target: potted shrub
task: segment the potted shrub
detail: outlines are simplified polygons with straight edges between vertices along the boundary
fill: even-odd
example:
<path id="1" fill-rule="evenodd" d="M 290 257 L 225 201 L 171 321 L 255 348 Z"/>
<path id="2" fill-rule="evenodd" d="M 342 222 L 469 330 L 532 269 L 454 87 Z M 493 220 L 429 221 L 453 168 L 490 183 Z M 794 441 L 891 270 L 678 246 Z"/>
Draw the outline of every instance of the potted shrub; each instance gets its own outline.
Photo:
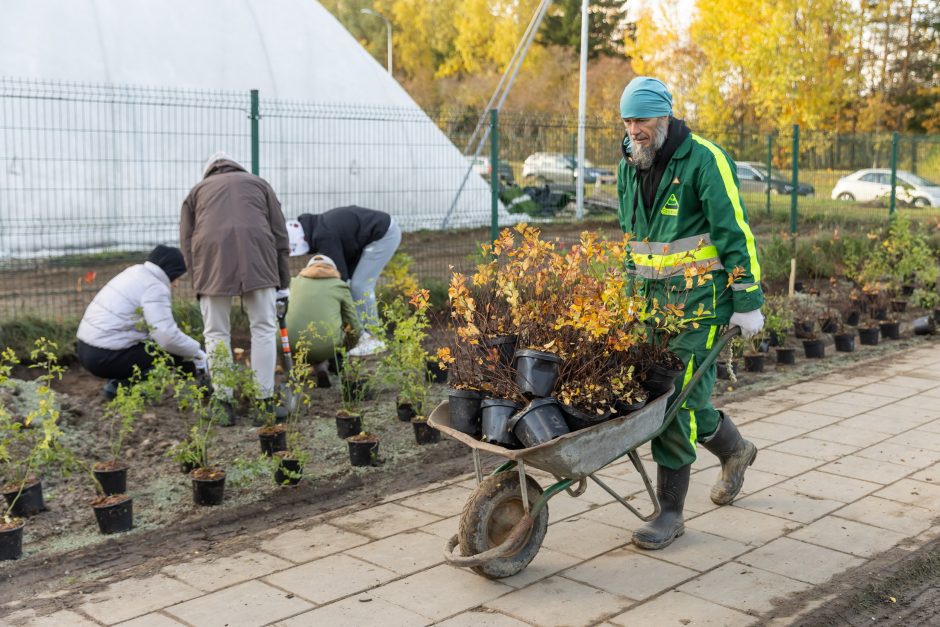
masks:
<path id="1" fill-rule="evenodd" d="M 759 333 L 747 340 L 743 340 L 744 346 L 743 359 L 745 371 L 757 373 L 764 371 L 766 353 L 760 351 L 760 347 L 765 342 L 763 333 Z"/>
<path id="2" fill-rule="evenodd" d="M 856 331 L 853 329 L 847 329 L 845 325 L 840 319 L 837 330 L 833 335 L 836 352 L 855 352 L 855 345 Z"/>
<path id="3" fill-rule="evenodd" d="M 170 451 L 183 468 L 191 468 L 190 475 L 192 482 L 194 503 L 198 505 L 218 505 L 223 501 L 226 474 L 224 469 L 214 464 L 210 452 L 218 421 L 225 415 L 222 398 L 214 395 L 204 399 L 205 390 L 190 377 L 180 379 L 175 389 L 179 410 L 194 415 L 196 419 L 187 438 Z"/>
<path id="4" fill-rule="evenodd" d="M 417 290 L 407 303 L 401 300 L 393 301 L 384 308 L 384 317 L 387 323 L 393 324 L 394 329 L 387 344 L 387 350 L 380 359 L 378 367 L 378 375 L 383 382 L 397 390 L 397 413 L 399 421 L 408 422 L 414 417 L 424 413 L 424 405 L 429 392 L 429 385 L 427 373 L 428 352 L 424 349 L 429 323 L 427 313 L 429 294 L 428 290 Z"/>
<path id="5" fill-rule="evenodd" d="M 807 293 L 794 293 L 790 299 L 789 305 L 794 325 L 794 334 L 799 339 L 815 339 L 816 323 L 825 316 L 826 308 L 817 296 Z"/>
<path id="6" fill-rule="evenodd" d="M 793 318 L 788 297 L 784 295 L 767 295 L 763 309 L 765 313 L 765 328 L 769 345 L 774 347 L 777 365 L 791 365 L 795 363 L 795 349 L 788 345 L 789 339 L 788 335 L 793 326 Z"/>
<path id="7" fill-rule="evenodd" d="M 312 369 L 307 363 L 308 343 L 302 338 L 293 351 L 295 358 L 285 384 L 288 388 L 298 410 L 289 413 L 285 424 L 286 442 L 283 450 L 273 451 L 272 458 L 274 466 L 274 481 L 278 486 L 295 486 L 302 478 L 304 467 L 310 459 L 309 444 L 300 426 L 301 417 L 311 405 L 310 389 L 313 387 L 311 379 Z"/>
<path id="8" fill-rule="evenodd" d="M 364 362 L 361 358 L 349 357 L 344 347 L 337 347 L 338 374 L 340 382 L 340 395 L 341 407 L 338 411 L 335 420 L 338 437 L 345 439 L 351 436 L 359 434 L 362 430 L 362 404 L 366 397 L 371 386 L 371 375 Z"/>

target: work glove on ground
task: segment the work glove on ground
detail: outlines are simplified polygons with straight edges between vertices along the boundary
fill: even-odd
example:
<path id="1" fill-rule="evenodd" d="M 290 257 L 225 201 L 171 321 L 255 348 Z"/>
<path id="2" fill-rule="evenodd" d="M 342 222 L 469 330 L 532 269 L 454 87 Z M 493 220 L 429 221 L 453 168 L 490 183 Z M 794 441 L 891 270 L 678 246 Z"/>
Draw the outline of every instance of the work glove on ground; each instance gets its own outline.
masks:
<path id="1" fill-rule="evenodd" d="M 290 289 L 282 289 L 276 291 L 276 310 L 278 318 L 283 318 L 286 314 L 288 310 L 289 297 Z"/>
<path id="2" fill-rule="evenodd" d="M 759 308 L 748 312 L 737 312 L 732 315 L 730 319 L 730 325 L 740 327 L 743 338 L 747 339 L 752 337 L 758 333 L 764 327 L 764 317 Z"/>

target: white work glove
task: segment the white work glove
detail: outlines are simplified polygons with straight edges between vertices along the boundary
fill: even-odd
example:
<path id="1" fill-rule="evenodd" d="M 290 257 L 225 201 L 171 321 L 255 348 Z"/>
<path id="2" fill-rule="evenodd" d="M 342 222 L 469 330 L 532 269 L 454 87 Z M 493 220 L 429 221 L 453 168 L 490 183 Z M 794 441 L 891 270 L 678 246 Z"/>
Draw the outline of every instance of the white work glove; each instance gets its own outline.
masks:
<path id="1" fill-rule="evenodd" d="M 193 358 L 193 362 L 195 369 L 200 372 L 207 370 L 207 355 L 203 350 L 199 350 L 197 354 Z"/>
<path id="2" fill-rule="evenodd" d="M 747 339 L 752 337 L 758 333 L 764 327 L 764 317 L 759 308 L 748 312 L 737 312 L 732 315 L 730 319 L 730 325 L 740 327 L 743 338 Z"/>
<path id="3" fill-rule="evenodd" d="M 285 317 L 288 310 L 289 297 L 290 291 L 289 289 L 281 289 L 276 291 L 276 315 L 280 318 Z"/>

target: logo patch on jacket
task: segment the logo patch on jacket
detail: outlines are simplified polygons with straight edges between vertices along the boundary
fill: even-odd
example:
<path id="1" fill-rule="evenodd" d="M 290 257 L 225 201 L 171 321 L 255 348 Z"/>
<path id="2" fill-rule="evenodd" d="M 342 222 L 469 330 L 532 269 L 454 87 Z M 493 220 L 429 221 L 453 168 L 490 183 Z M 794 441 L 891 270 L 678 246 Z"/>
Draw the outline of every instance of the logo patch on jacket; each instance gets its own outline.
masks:
<path id="1" fill-rule="evenodd" d="M 671 194 L 661 210 L 661 214 L 671 216 L 677 216 L 679 208 L 679 204 L 675 194 Z"/>

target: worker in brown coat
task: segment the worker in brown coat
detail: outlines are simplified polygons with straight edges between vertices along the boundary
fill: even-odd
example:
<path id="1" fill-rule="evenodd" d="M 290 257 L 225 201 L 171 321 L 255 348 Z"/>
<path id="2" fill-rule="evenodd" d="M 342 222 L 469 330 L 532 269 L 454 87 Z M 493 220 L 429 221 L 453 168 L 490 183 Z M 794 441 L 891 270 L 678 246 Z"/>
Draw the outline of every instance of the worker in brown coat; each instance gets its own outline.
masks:
<path id="1" fill-rule="evenodd" d="M 230 317 L 233 296 L 240 296 L 249 319 L 251 334 L 251 366 L 258 386 L 261 411 L 254 421 L 262 422 L 266 414 L 274 411 L 274 377 L 276 361 L 276 301 L 287 299 L 290 276 L 288 265 L 289 245 L 284 216 L 274 191 L 267 181 L 250 173 L 223 152 L 217 152 L 210 157 L 205 166 L 202 180 L 192 188 L 181 208 L 180 235 L 181 248 L 201 308 L 210 375 L 221 366 L 217 361 L 217 346 L 223 343 L 225 360 L 231 361 L 231 340 Z M 228 415 L 223 422 L 233 423 L 232 390 L 217 386 Z"/>

